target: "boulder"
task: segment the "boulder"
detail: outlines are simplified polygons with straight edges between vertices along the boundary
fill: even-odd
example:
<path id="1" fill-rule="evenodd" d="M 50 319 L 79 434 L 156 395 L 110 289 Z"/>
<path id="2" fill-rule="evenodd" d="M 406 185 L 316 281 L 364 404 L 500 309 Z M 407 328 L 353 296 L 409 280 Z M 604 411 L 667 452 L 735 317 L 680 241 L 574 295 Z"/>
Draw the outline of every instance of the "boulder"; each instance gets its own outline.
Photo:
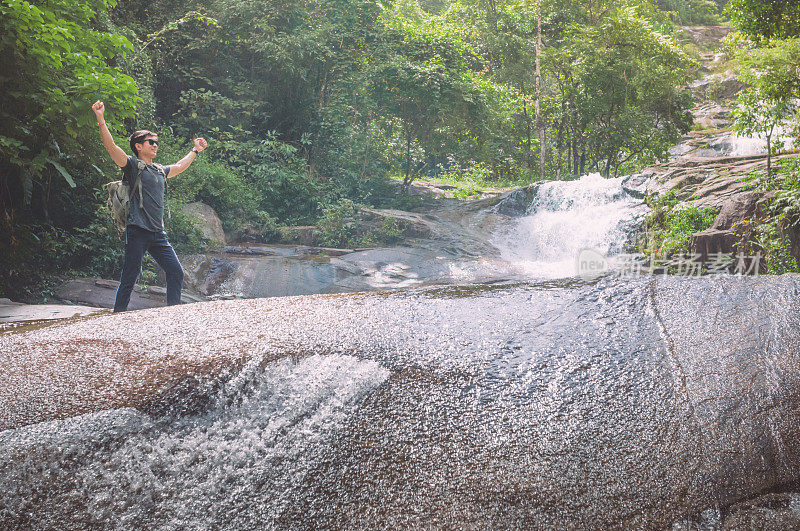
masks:
<path id="1" fill-rule="evenodd" d="M 493 211 L 495 213 L 512 217 L 518 217 L 525 216 L 538 191 L 539 187 L 543 181 L 531 184 L 525 187 L 513 190 L 502 195 L 500 201 L 494 206 Z"/>
<path id="2" fill-rule="evenodd" d="M 736 224 L 748 219 L 752 219 L 756 213 L 759 200 L 762 197 L 757 192 L 745 192 L 734 197 L 724 202 L 718 215 L 710 229 L 719 230 L 725 230 L 730 229 Z"/>
<path id="3" fill-rule="evenodd" d="M 226 245 L 226 238 L 221 221 L 214 209 L 210 206 L 201 202 L 194 202 L 183 205 L 184 212 L 199 219 L 199 226 L 204 237 L 210 241 L 214 246 Z"/>
<path id="4" fill-rule="evenodd" d="M 755 498 L 800 480 L 800 317 L 796 304 L 800 276 L 784 275 L 742 279 L 736 277 L 603 279 L 595 283 L 471 285 L 339 295 L 220 301 L 103 316 L 0 336 L 0 482 L 5 485 L 0 510 L 5 529 L 88 528 L 100 518 L 146 528 L 305 528 L 311 520 L 319 528 L 673 529 L 672 523 L 715 507 L 742 529 L 761 528 L 775 509 L 787 529 L 796 528 L 791 497 Z"/>
<path id="5" fill-rule="evenodd" d="M 708 229 L 693 234 L 690 243 L 690 250 L 692 254 L 696 254 L 700 256 L 700 260 L 704 262 L 709 261 L 709 257 L 718 254 L 733 255 L 740 238 L 733 230 L 726 230 Z"/>
<path id="6" fill-rule="evenodd" d="M 693 234 L 690 243 L 690 251 L 700 255 L 702 261 L 707 261 L 710 255 L 721 254 L 735 255 L 740 249 L 741 244 L 745 242 L 748 233 L 746 221 L 750 220 L 757 216 L 758 206 L 761 195 L 755 192 L 745 192 L 729 199 L 724 202 L 720 211 L 711 227 L 705 230 Z"/>
<path id="7" fill-rule="evenodd" d="M 798 266 L 800 266 L 800 224 L 795 224 L 790 226 L 785 229 L 790 242 L 790 250 L 791 254 L 797 262 Z"/>

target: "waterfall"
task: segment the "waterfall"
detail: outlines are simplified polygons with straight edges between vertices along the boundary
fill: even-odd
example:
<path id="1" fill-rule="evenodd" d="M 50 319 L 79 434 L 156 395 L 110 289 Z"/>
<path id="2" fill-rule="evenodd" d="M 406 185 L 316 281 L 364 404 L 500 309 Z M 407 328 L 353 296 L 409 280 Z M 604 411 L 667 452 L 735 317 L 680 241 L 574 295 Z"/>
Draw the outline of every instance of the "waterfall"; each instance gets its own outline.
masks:
<path id="1" fill-rule="evenodd" d="M 604 179 L 599 173 L 593 173 L 572 181 L 547 181 L 539 186 L 535 197 L 528 210 L 528 214 L 495 235 L 493 243 L 500 249 L 502 258 L 510 262 L 525 275 L 535 278 L 563 278 L 577 275 L 576 260 L 582 250 L 591 249 L 602 255 L 612 255 L 624 251 L 632 229 L 641 215 L 642 201 L 629 195 L 622 187 L 623 178 Z"/>

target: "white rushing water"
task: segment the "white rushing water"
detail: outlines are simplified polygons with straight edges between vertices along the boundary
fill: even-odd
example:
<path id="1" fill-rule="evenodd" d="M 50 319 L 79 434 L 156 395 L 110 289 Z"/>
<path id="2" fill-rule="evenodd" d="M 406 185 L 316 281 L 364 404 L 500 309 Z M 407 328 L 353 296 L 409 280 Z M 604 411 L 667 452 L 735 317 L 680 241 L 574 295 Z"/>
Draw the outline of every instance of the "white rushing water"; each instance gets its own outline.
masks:
<path id="1" fill-rule="evenodd" d="M 604 179 L 598 172 L 573 181 L 557 181 L 545 182 L 540 186 L 527 215 L 495 235 L 493 243 L 500 249 L 502 258 L 513 264 L 522 274 L 535 278 L 564 278 L 578 275 L 577 261 L 582 250 L 591 249 L 599 255 L 607 256 L 622 252 L 632 227 L 636 222 L 638 209 L 642 204 L 641 200 L 631 197 L 622 187 L 623 178 Z"/>
<path id="2" fill-rule="evenodd" d="M 228 521 L 231 529 L 247 529 L 253 526 L 239 523 L 271 519 L 280 512 L 286 501 L 283 497 L 292 485 L 302 480 L 311 462 L 303 455 L 339 426 L 359 400 L 387 379 L 390 372 L 375 362 L 342 355 L 313 355 L 296 362 L 286 358 L 262 368 L 257 363 L 223 385 L 206 411 L 169 420 L 165 426 L 157 427 L 149 416 L 126 408 L 64 420 L 44 423 L 0 433 L 0 462 L 11 468 L 4 480 L 15 478 L 10 487 L 0 490 L 0 522 L 36 508 L 47 515 L 41 499 L 53 485 L 64 485 L 68 495 L 57 503 L 68 505 L 72 499 L 82 499 L 83 508 L 70 509 L 73 528 L 87 528 L 102 521 L 107 529 L 159 528 L 212 529 L 209 522 Z"/>
<path id="3" fill-rule="evenodd" d="M 762 155 L 767 152 L 766 136 L 762 134 L 751 135 L 738 135 L 733 132 L 725 132 L 710 139 L 707 146 L 691 152 L 691 156 L 700 157 L 747 156 Z M 771 137 L 774 154 L 780 146 L 783 150 L 793 150 L 795 146 L 786 128 L 776 127 Z M 679 144 L 670 152 L 676 156 L 685 153 L 686 144 Z M 684 151 L 680 152 L 682 147 Z"/>

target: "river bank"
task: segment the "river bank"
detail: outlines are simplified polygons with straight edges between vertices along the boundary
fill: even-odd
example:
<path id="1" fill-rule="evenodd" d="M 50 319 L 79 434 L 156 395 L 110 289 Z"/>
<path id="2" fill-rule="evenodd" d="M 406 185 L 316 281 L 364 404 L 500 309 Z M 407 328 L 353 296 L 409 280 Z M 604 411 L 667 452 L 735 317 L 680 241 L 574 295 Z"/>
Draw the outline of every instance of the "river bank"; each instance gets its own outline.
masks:
<path id="1" fill-rule="evenodd" d="M 368 208 L 359 210 L 357 217 L 340 219 L 332 230 L 359 236 L 345 243 L 388 237 L 393 244 L 373 244 L 364 248 L 336 249 L 322 244 L 329 237 L 319 226 L 282 227 L 279 244 L 228 243 L 218 216 L 208 205 L 192 204 L 192 212 L 200 216 L 202 231 L 215 245 L 215 249 L 206 253 L 181 256 L 186 272 L 186 303 L 220 297 L 263 297 L 323 293 L 341 293 L 464 281 L 521 280 L 527 278 L 517 259 L 537 259 L 528 252 L 513 251 L 513 239 L 527 238 L 524 233 L 509 235 L 505 227 L 517 224 L 517 220 L 530 215 L 541 182 L 516 190 L 474 189 L 477 199 L 460 201 L 453 198 L 454 186 L 441 183 L 420 181 L 411 184 L 410 193 L 422 198 L 416 211 Z M 687 41 L 696 48 L 700 64 L 697 78 L 690 86 L 696 101 L 693 129 L 670 152 L 670 159 L 624 178 L 622 187 L 632 198 L 651 199 L 673 194 L 675 200 L 651 223 L 638 214 L 626 229 L 644 235 L 667 230 L 670 215 L 687 209 L 719 211 L 724 204 L 759 189 L 767 171 L 763 140 L 738 138 L 731 132 L 731 102 L 742 87 L 719 41 L 731 30 L 730 27 L 683 27 Z M 52 290 L 51 302 L 109 308 L 113 305 L 114 280 L 79 278 L 66 281 Z M 131 302 L 131 310 L 163 305 L 163 280 L 155 279 L 137 289 Z M 733 241 L 736 230 L 728 226 L 744 222 L 751 234 L 757 233 L 758 221 L 744 218 L 731 221 L 717 237 L 720 242 Z M 672 243 L 677 251 L 692 254 L 689 231 L 682 242 Z M 658 243 L 650 242 L 637 249 L 628 244 L 628 250 L 655 252 Z M 775 162 L 796 159 L 796 152 L 773 156 Z M 763 248 L 747 248 L 748 253 L 770 251 Z M 559 252 L 559 243 L 550 243 L 553 252 Z M 770 196 L 763 191 L 754 201 Z M 498 233 L 506 233 L 499 247 Z M 634 234 L 627 239 L 635 243 L 639 238 Z M 797 246 L 795 259 L 800 259 L 800 246 Z M 696 232 L 709 228 L 697 225 Z M 788 241 L 790 233 L 779 236 Z M 600 242 L 586 241 L 589 247 Z M 753 216 L 748 210 L 740 216 Z M 737 248 L 724 249 L 734 254 Z"/>

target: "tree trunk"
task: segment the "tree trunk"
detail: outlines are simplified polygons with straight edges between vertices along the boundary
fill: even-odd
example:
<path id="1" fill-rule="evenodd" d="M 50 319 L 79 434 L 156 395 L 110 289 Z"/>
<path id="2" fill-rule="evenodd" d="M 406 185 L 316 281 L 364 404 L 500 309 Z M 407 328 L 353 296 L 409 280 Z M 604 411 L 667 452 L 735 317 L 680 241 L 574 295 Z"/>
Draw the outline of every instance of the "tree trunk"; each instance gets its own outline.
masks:
<path id="1" fill-rule="evenodd" d="M 406 192 L 411 182 L 410 175 L 411 155 L 410 157 L 411 138 L 411 134 L 410 130 L 407 130 L 406 135 L 407 145 L 406 154 L 405 177 L 404 175 L 403 188 Z"/>
<path id="2" fill-rule="evenodd" d="M 526 140 L 525 144 L 526 148 L 524 159 L 526 167 L 529 168 L 531 167 L 530 161 L 531 143 L 531 122 L 530 117 L 528 113 L 527 105 L 524 97 L 522 101 L 523 110 L 523 114 L 525 118 L 526 132 Z M 522 94 L 525 94 L 525 85 L 523 81 L 520 86 Z"/>
<path id="3" fill-rule="evenodd" d="M 613 153 L 608 153 L 606 160 L 604 172 L 604 177 L 609 177 L 611 174 L 611 169 L 612 163 Z"/>
<path id="4" fill-rule="evenodd" d="M 540 58 L 542 44 L 541 21 L 541 0 L 537 0 L 537 39 L 535 59 L 535 79 L 536 101 L 535 105 L 536 125 L 539 131 L 540 152 L 539 171 L 540 177 L 544 177 L 545 171 L 545 149 L 546 133 L 542 122 L 540 106 L 541 92 L 541 81 Z"/>
<path id="5" fill-rule="evenodd" d="M 0 165 L 0 244 L 6 245 L 10 245 L 13 237 L 13 221 L 14 213 L 9 184 L 10 172 L 10 168 Z"/>
<path id="6" fill-rule="evenodd" d="M 767 179 L 769 179 L 771 175 L 771 157 L 772 151 L 771 142 L 771 138 L 774 128 L 774 124 L 766 134 L 767 160 Z"/>
<path id="7" fill-rule="evenodd" d="M 576 175 L 578 176 L 585 175 L 586 156 L 585 152 L 586 151 L 582 150 L 580 156 L 580 172 Z"/>
<path id="8" fill-rule="evenodd" d="M 567 147 L 568 151 L 567 158 L 567 173 L 571 175 L 572 173 L 573 163 L 572 156 L 573 158 L 573 153 L 572 146 L 573 142 L 569 138 L 567 141 Z"/>
<path id="9" fill-rule="evenodd" d="M 556 179 L 560 179 L 561 172 L 562 146 L 562 136 L 563 130 L 560 126 L 557 133 L 556 144 L 556 159 L 555 163 L 556 169 Z"/>
<path id="10" fill-rule="evenodd" d="M 578 177 L 580 173 L 581 156 L 577 145 L 577 141 L 573 138 L 573 176 Z"/>

